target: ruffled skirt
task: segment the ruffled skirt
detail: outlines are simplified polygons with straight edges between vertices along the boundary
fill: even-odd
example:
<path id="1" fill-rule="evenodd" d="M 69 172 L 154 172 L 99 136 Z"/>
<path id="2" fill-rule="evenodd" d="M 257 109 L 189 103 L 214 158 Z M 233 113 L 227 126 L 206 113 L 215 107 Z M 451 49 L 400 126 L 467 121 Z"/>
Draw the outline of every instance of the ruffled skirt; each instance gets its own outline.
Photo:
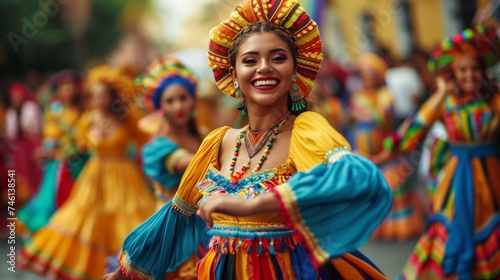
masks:
<path id="1" fill-rule="evenodd" d="M 42 276 L 60 279 L 102 279 L 106 267 L 105 258 L 120 250 L 123 241 L 128 233 L 155 212 L 155 200 L 151 192 L 146 185 L 144 177 L 136 165 L 124 157 L 110 158 L 97 158 L 90 159 L 76 183 L 67 201 L 54 215 L 46 226 L 38 231 L 26 244 L 22 251 L 19 263 L 21 268 L 30 270 Z"/>
<path id="2" fill-rule="evenodd" d="M 500 158 L 497 145 L 464 146 L 451 146 L 451 152 L 452 156 L 445 167 L 436 191 L 432 198 L 432 209 L 434 214 L 429 221 L 429 225 L 425 233 L 418 242 L 402 274 L 399 279 L 500 279 Z"/>
<path id="3" fill-rule="evenodd" d="M 207 254 L 200 261 L 198 265 L 198 279 L 222 279 L 226 280 L 237 279 L 265 280 L 284 279 L 387 279 L 374 264 L 358 251 L 346 254 L 339 258 L 330 261 L 318 268 L 314 266 L 305 247 L 305 243 L 299 235 L 293 230 L 285 229 L 269 229 L 254 231 L 247 229 L 232 229 L 227 227 L 221 228 L 215 227 L 208 233 L 215 234 L 212 238 Z"/>

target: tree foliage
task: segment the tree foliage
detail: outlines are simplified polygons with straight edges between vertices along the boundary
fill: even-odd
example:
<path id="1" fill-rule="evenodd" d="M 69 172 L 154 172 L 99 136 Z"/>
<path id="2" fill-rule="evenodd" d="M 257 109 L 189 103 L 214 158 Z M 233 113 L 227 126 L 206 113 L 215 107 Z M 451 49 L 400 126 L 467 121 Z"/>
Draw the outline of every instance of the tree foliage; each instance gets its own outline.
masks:
<path id="1" fill-rule="evenodd" d="M 4 76 L 21 77 L 26 73 L 34 70 L 42 74 L 58 71 L 65 68 L 82 69 L 87 61 L 102 58 L 115 47 L 123 33 L 127 31 L 125 26 L 119 24 L 121 15 L 128 5 L 133 4 L 148 5 L 148 1 L 140 0 L 1 0 L 0 4 L 0 32 L 3 36 L 0 40 L 0 74 Z M 75 26 L 68 23 L 68 19 L 63 17 L 63 11 L 66 5 L 71 5 L 73 1 L 89 1 L 90 13 L 83 27 L 83 31 L 79 36 L 75 36 Z"/>

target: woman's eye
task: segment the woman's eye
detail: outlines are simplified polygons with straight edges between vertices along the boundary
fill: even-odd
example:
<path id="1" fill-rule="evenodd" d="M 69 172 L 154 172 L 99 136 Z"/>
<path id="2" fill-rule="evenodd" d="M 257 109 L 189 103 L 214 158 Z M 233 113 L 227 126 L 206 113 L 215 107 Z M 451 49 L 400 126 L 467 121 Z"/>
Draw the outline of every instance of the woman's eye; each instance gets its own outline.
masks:
<path id="1" fill-rule="evenodd" d="M 243 63 L 247 64 L 251 64 L 256 62 L 256 60 L 254 59 L 245 59 L 244 58 Z"/>
<path id="2" fill-rule="evenodd" d="M 274 56 L 273 61 L 278 62 L 282 62 L 286 60 L 288 58 L 281 56 L 276 56 L 278 57 L 275 57 Z"/>

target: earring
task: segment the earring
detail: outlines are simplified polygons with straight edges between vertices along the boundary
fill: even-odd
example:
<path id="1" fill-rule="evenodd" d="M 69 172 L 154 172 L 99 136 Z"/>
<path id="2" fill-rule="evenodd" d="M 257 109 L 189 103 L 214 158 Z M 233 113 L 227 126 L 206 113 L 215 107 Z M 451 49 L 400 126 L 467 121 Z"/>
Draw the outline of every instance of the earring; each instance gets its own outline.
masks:
<path id="1" fill-rule="evenodd" d="M 234 85 L 235 91 L 235 96 L 237 97 L 241 97 L 242 93 L 240 89 L 239 90 L 239 86 L 238 82 L 234 82 L 233 87 Z"/>
<path id="2" fill-rule="evenodd" d="M 240 113 L 244 116 L 247 115 L 247 109 L 245 104 L 243 100 L 241 100 L 237 105 L 236 107 L 237 109 L 243 111 Z"/>
<path id="3" fill-rule="evenodd" d="M 302 96 L 302 93 L 297 83 L 297 78 L 294 74 L 292 77 L 293 84 L 289 91 L 289 92 L 292 102 L 291 112 L 297 112 L 302 110 L 306 107 Z"/>

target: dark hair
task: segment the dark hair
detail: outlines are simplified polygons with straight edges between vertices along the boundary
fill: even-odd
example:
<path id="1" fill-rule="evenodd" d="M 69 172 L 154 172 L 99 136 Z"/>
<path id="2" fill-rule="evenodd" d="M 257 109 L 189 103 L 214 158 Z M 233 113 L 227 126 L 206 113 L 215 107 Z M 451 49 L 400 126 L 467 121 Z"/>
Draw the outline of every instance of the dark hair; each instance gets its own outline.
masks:
<path id="1" fill-rule="evenodd" d="M 130 109 L 129 108 L 128 104 L 121 99 L 119 94 L 118 93 L 118 89 L 114 88 L 113 85 L 107 83 L 103 83 L 108 89 L 108 93 L 110 97 L 111 101 L 111 102 L 108 109 L 112 116 L 119 117 L 117 118 L 120 122 L 126 119 L 128 115 L 129 114 L 125 112 Z"/>
<path id="2" fill-rule="evenodd" d="M 59 72 L 53 75 L 50 79 L 50 87 L 52 94 L 56 94 L 62 84 L 69 83 L 73 84 L 75 87 L 75 93 L 72 100 L 72 105 L 80 109 L 83 109 L 83 99 L 82 92 L 83 80 L 79 72 L 70 69 L 66 69 Z"/>
<path id="3" fill-rule="evenodd" d="M 189 119 L 188 126 L 188 130 L 189 134 L 190 134 L 198 139 L 203 140 L 203 138 L 200 133 L 198 129 L 197 123 L 195 117 L 193 117 Z"/>
<path id="4" fill-rule="evenodd" d="M 283 41 L 287 44 L 289 48 L 292 53 L 293 62 L 295 67 L 297 67 L 297 59 L 299 51 L 295 38 L 291 32 L 286 28 L 276 24 L 269 22 L 252 22 L 243 28 L 235 38 L 229 48 L 228 54 L 228 58 L 232 66 L 235 67 L 236 61 L 236 56 L 238 52 L 239 48 L 252 34 L 257 33 L 271 32 L 278 36 Z"/>

